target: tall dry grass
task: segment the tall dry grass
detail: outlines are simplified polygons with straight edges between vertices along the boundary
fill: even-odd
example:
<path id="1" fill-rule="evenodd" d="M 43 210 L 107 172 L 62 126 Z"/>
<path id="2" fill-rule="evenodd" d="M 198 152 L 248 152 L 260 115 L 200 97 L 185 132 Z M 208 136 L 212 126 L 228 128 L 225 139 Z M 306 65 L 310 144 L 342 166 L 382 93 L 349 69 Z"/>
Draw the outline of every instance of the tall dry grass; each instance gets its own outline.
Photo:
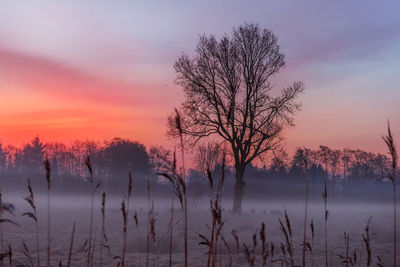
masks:
<path id="1" fill-rule="evenodd" d="M 121 267 L 125 267 L 125 259 L 127 240 L 128 222 L 130 203 L 133 185 L 133 179 L 130 171 L 128 174 L 128 191 L 126 196 L 127 200 L 127 204 L 125 208 L 125 202 L 123 201 L 122 203 L 121 210 L 123 217 L 123 245 L 122 252 Z"/>
<path id="2" fill-rule="evenodd" d="M 173 235 L 174 217 L 174 203 L 173 194 L 171 197 L 170 218 L 169 225 L 169 266 L 172 267 L 172 262 L 173 244 Z"/>
<path id="3" fill-rule="evenodd" d="M 221 174 L 217 188 L 215 192 L 213 191 L 214 183 L 211 171 L 208 167 L 206 171 L 210 189 L 210 209 L 212 217 L 212 224 L 210 234 L 210 238 L 206 238 L 203 234 L 199 234 L 199 237 L 203 240 L 198 244 L 206 245 L 208 248 L 208 255 L 207 266 L 215 266 L 218 254 L 217 252 L 218 246 L 218 242 L 221 237 L 221 231 L 224 224 L 222 220 L 222 210 L 221 203 L 222 193 L 225 177 L 225 153 L 223 153 L 222 157 Z"/>
<path id="4" fill-rule="evenodd" d="M 328 262 L 328 229 L 327 225 L 328 217 L 329 213 L 327 209 L 327 203 L 328 199 L 327 188 L 326 179 L 324 182 L 324 187 L 322 195 L 322 197 L 324 201 L 324 240 L 325 258 L 325 266 L 328 267 L 329 263 Z"/>
<path id="5" fill-rule="evenodd" d="M 76 224 L 74 221 L 73 225 L 70 241 L 69 251 L 68 252 L 67 267 L 70 267 L 71 265 L 72 252 L 73 248 L 75 233 Z"/>
<path id="6" fill-rule="evenodd" d="M 104 247 L 108 246 L 106 244 L 108 240 L 106 235 L 105 226 L 105 217 L 106 219 L 105 213 L 106 195 L 106 193 L 104 192 L 102 193 L 101 212 L 101 230 L 102 234 L 101 239 L 102 240 L 100 244 L 100 253 L 99 266 L 102 267 L 103 263 L 103 253 Z"/>
<path id="7" fill-rule="evenodd" d="M 123 220 L 123 246 L 121 260 L 121 267 L 124 267 L 125 265 L 126 244 L 127 236 L 127 211 L 125 206 L 125 202 L 123 200 L 121 204 L 121 209 Z"/>
<path id="8" fill-rule="evenodd" d="M 390 156 L 391 156 L 391 171 L 387 176 L 392 183 L 393 187 L 393 266 L 396 267 L 397 259 L 397 213 L 396 200 L 397 196 L 396 189 L 396 177 L 398 157 L 397 151 L 394 140 L 391 130 L 389 121 L 388 123 L 388 132 L 386 136 L 382 136 L 382 137 L 388 148 Z"/>
<path id="9" fill-rule="evenodd" d="M 283 234 L 284 238 L 284 243 L 281 244 L 281 250 L 284 256 L 284 262 L 286 262 L 288 266 L 293 267 L 294 265 L 294 254 L 293 239 L 293 235 L 291 222 L 286 210 L 284 210 L 284 220 L 283 222 L 280 218 L 278 221 L 279 221 L 280 228 Z"/>
<path id="10" fill-rule="evenodd" d="M 365 246 L 367 258 L 367 262 L 365 266 L 370 267 L 372 263 L 372 254 L 370 238 L 370 224 L 371 218 L 369 218 L 363 234 L 362 233 L 362 238 Z"/>
<path id="11" fill-rule="evenodd" d="M 309 185 L 309 181 L 308 174 L 306 180 L 305 199 L 305 206 L 304 219 L 303 234 L 302 253 L 302 267 L 306 267 L 306 257 L 307 239 L 307 228 L 308 210 L 308 203 Z"/>
<path id="12" fill-rule="evenodd" d="M 187 208 L 187 196 L 186 183 L 183 176 L 176 171 L 176 154 L 174 151 L 172 166 L 169 167 L 169 169 L 163 172 L 157 173 L 157 175 L 161 176 L 167 179 L 171 184 L 173 188 L 174 193 L 178 199 L 181 207 L 181 211 L 183 219 L 184 246 L 185 256 L 185 267 L 189 266 L 188 265 L 188 248 L 187 250 L 188 242 L 187 243 L 188 235 L 188 231 Z"/>
<path id="13" fill-rule="evenodd" d="M 88 178 L 87 178 L 90 184 L 91 193 L 90 198 L 90 213 L 89 228 L 88 249 L 86 267 L 91 267 L 93 264 L 94 244 L 93 246 L 93 223 L 94 217 L 93 219 L 94 209 L 94 197 L 97 190 L 100 186 L 102 182 L 98 182 L 96 185 L 94 182 L 94 174 L 92 162 L 90 158 L 90 156 L 87 156 L 85 160 L 85 164 L 89 174 Z"/>
<path id="14" fill-rule="evenodd" d="M 179 134 L 180 142 L 181 158 L 182 162 L 181 175 L 180 183 L 182 183 L 181 188 L 183 196 L 183 203 L 184 223 L 183 221 L 184 229 L 184 243 L 185 267 L 189 266 L 188 265 L 188 226 L 187 205 L 186 183 L 185 177 L 186 175 L 185 164 L 184 149 L 184 145 L 183 138 L 184 134 L 182 124 L 182 120 L 179 112 L 176 108 L 175 111 L 175 127 Z"/>
<path id="15" fill-rule="evenodd" d="M 47 266 L 50 267 L 51 259 L 51 216 L 50 211 L 51 213 L 50 202 L 51 178 L 50 175 L 51 170 L 50 163 L 48 159 L 46 159 L 44 163 L 45 168 L 46 172 L 47 193 Z"/>
<path id="16" fill-rule="evenodd" d="M 40 267 L 40 250 L 39 233 L 39 229 L 38 224 L 39 224 L 38 220 L 37 211 L 33 190 L 32 188 L 30 179 L 28 179 L 27 182 L 27 187 L 29 192 L 28 196 L 24 198 L 26 202 L 31 206 L 32 212 L 26 212 L 21 215 L 23 216 L 27 216 L 33 219 L 35 224 L 36 243 L 37 265 L 39 267 Z"/>

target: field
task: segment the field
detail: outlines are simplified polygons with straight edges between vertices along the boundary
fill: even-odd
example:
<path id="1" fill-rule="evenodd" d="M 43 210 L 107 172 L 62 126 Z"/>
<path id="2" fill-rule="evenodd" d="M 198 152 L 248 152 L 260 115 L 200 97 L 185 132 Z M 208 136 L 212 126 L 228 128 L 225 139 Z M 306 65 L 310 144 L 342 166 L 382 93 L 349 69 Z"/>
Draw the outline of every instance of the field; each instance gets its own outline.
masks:
<path id="1" fill-rule="evenodd" d="M 217 266 L 241 266 L 249 264 L 245 256 L 243 243 L 252 249 L 253 243 L 253 234 L 257 235 L 257 247 L 253 253 L 255 257 L 254 266 L 262 266 L 261 245 L 258 234 L 263 221 L 266 226 L 266 242 L 274 242 L 275 250 L 272 265 L 268 256 L 267 266 L 286 266 L 280 259 L 284 258 L 279 244 L 286 244 L 278 220 L 284 220 L 283 213 L 286 208 L 291 223 L 293 234 L 294 264 L 301 266 L 304 211 L 304 201 L 245 201 L 242 215 L 232 215 L 227 207 L 231 207 L 231 200 L 222 199 L 222 218 L 225 222 L 222 233 L 230 250 L 221 242 L 217 251 Z M 327 224 L 328 234 L 328 257 L 330 266 L 340 266 L 342 261 L 338 254 L 345 255 L 344 231 L 350 234 L 349 256 L 353 257 L 353 252 L 355 248 L 360 266 L 366 266 L 367 254 L 362 237 L 368 220 L 371 216 L 370 231 L 372 258 L 373 262 L 377 262 L 376 256 L 381 257 L 386 264 L 390 265 L 392 257 L 392 207 L 389 202 L 376 204 L 357 202 L 345 204 L 338 202 L 328 202 L 329 215 Z M 126 266 L 165 266 L 169 266 L 170 247 L 169 243 L 170 199 L 151 198 L 154 203 L 155 233 L 155 242 L 150 242 L 150 251 L 148 261 L 146 253 L 148 224 L 148 204 L 146 199 L 137 199 L 133 196 L 128 216 L 128 228 L 126 258 Z M 79 195 L 54 195 L 51 199 L 51 251 L 52 265 L 57 266 L 60 261 L 66 266 L 71 237 L 72 225 L 76 221 L 76 230 L 72 253 L 71 266 L 86 266 L 85 244 L 89 231 L 90 197 Z M 23 239 L 29 249 L 34 264 L 36 263 L 35 232 L 33 220 L 20 214 L 30 209 L 21 196 L 25 193 L 3 193 L 3 201 L 13 203 L 16 207 L 15 217 L 8 216 L 22 226 L 4 224 L 4 243 L 12 245 L 14 266 L 30 266 L 29 258 L 23 254 Z M 207 247 L 198 244 L 201 240 L 199 233 L 208 236 L 211 231 L 205 226 L 211 224 L 211 216 L 207 199 L 190 199 L 188 203 L 188 232 L 189 262 L 190 266 L 207 266 Z M 108 240 L 109 250 L 103 247 L 103 266 L 118 266 L 121 260 L 123 233 L 123 219 L 121 211 L 122 196 L 109 196 L 106 201 L 106 231 Z M 324 253 L 324 206 L 322 200 L 309 203 L 308 224 L 312 218 L 315 226 L 315 240 L 312 247 L 313 257 L 307 249 L 306 266 L 323 266 L 325 262 Z M 178 203 L 174 203 L 174 220 L 172 250 L 172 261 L 174 266 L 184 265 L 183 246 L 183 236 L 181 214 Z M 38 207 L 40 250 L 41 262 L 46 263 L 47 228 L 46 221 L 46 196 L 35 196 Z M 95 198 L 93 235 L 94 245 L 94 265 L 99 267 L 101 232 L 101 197 L 99 193 Z M 236 251 L 236 243 L 231 233 L 232 228 L 236 230 L 240 244 L 240 256 Z M 307 225 L 307 240 L 311 242 L 311 231 Z M 138 226 L 136 226 L 133 216 L 137 212 Z"/>

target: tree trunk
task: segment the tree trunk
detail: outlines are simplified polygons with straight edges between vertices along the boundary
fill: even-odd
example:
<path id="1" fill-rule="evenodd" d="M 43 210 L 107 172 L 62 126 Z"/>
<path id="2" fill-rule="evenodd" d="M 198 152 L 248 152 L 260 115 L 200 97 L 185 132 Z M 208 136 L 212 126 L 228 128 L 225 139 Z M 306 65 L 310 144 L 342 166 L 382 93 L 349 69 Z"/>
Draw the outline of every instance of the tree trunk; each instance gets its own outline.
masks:
<path id="1" fill-rule="evenodd" d="M 234 191 L 233 208 L 233 213 L 236 214 L 240 214 L 242 210 L 242 198 L 243 196 L 245 183 L 244 180 L 245 167 L 239 166 L 241 167 L 235 167 L 236 171 L 236 179 Z"/>

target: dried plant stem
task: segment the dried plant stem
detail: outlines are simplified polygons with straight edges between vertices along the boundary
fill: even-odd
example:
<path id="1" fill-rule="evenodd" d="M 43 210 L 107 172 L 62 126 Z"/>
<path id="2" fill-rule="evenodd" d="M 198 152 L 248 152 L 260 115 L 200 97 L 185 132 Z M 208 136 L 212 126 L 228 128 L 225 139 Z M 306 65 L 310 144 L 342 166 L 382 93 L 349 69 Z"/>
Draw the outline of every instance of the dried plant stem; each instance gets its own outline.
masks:
<path id="1" fill-rule="evenodd" d="M 90 213 L 89 230 L 89 236 L 88 247 L 87 264 L 88 267 L 91 266 L 91 260 L 92 243 L 93 225 L 93 217 L 94 193 L 93 187 L 92 185 L 91 200 L 91 208 Z"/>
<path id="2" fill-rule="evenodd" d="M 27 187 L 29 192 L 29 196 L 24 198 L 28 203 L 31 207 L 33 212 L 26 212 L 21 215 L 25 216 L 24 215 L 29 217 L 33 219 L 35 223 L 36 246 L 37 260 L 37 266 L 40 267 L 40 252 L 39 235 L 38 218 L 37 214 L 37 210 L 35 202 L 34 195 L 30 179 L 28 179 L 27 182 Z"/>
<path id="3" fill-rule="evenodd" d="M 12 267 L 13 265 L 13 257 L 12 248 L 10 244 L 8 244 L 8 250 L 7 250 L 9 261 L 9 266 Z"/>
<path id="4" fill-rule="evenodd" d="M 397 257 L 397 213 L 396 200 L 397 196 L 396 187 L 396 176 L 398 156 L 396 147 L 394 141 L 390 126 L 390 124 L 388 121 L 388 132 L 387 136 L 382 136 L 382 137 L 388 148 L 391 158 L 392 162 L 391 167 L 391 171 L 388 176 L 388 177 L 392 183 L 393 187 L 393 266 L 396 267 Z"/>
<path id="5" fill-rule="evenodd" d="M 39 231 L 38 222 L 35 223 L 36 240 L 36 244 L 37 258 L 37 266 L 40 267 L 40 250 Z"/>
<path id="6" fill-rule="evenodd" d="M 292 267 L 294 266 L 294 251 L 293 247 L 292 228 L 291 223 L 288 215 L 286 210 L 284 210 L 284 217 L 285 221 L 283 222 L 280 218 L 279 220 L 280 228 L 284 236 L 285 242 L 285 244 L 281 244 L 282 251 L 285 255 L 286 250 L 289 255 L 289 266 Z"/>
<path id="7" fill-rule="evenodd" d="M 188 267 L 188 223 L 187 206 L 187 200 L 186 191 L 184 194 L 184 203 L 183 207 L 184 217 L 184 242 L 185 260 L 185 267 Z"/>
<path id="8" fill-rule="evenodd" d="M 127 236 L 127 213 L 124 200 L 123 202 L 122 200 L 121 209 L 121 210 L 123 218 L 123 246 L 121 260 L 121 267 L 124 267 L 125 265 L 126 244 Z"/>
<path id="9" fill-rule="evenodd" d="M 396 183 L 394 180 L 393 185 L 393 225 L 393 257 L 394 265 L 392 266 L 396 266 L 397 250 L 397 218 L 396 195 L 397 197 L 396 188 Z"/>
<path id="10" fill-rule="evenodd" d="M 70 267 L 71 265 L 71 260 L 73 247 L 75 232 L 76 223 L 74 221 L 71 235 L 69 251 L 68 256 L 67 267 Z"/>
<path id="11" fill-rule="evenodd" d="M 47 191 L 47 242 L 48 240 L 47 249 L 47 266 L 50 267 L 51 257 L 51 216 L 50 211 L 51 213 L 50 206 L 50 192 L 51 186 L 50 173 L 51 169 L 50 167 L 50 163 L 48 159 L 46 159 L 44 163 L 46 171 Z"/>
<path id="12" fill-rule="evenodd" d="M 232 229 L 231 233 L 235 240 L 236 248 L 237 260 L 237 264 L 239 267 L 241 263 L 240 256 L 240 247 L 239 238 L 235 229 Z"/>
<path id="13" fill-rule="evenodd" d="M 128 176 L 129 178 L 128 185 L 127 204 L 125 209 L 125 204 L 123 201 L 121 209 L 124 221 L 123 234 L 123 244 L 122 255 L 121 266 L 124 267 L 125 263 L 126 246 L 127 242 L 127 229 L 128 225 L 127 223 L 127 219 L 129 215 L 129 209 L 131 196 L 132 190 L 133 181 L 132 177 L 131 172 L 129 172 Z"/>
<path id="14" fill-rule="evenodd" d="M 372 253 L 370 243 L 370 228 L 369 223 L 370 225 L 371 218 L 369 218 L 367 222 L 367 224 L 365 229 L 365 233 L 363 234 L 362 235 L 363 241 L 366 249 L 367 259 L 367 267 L 370 267 L 372 263 Z"/>
<path id="15" fill-rule="evenodd" d="M 325 266 L 328 267 L 328 249 L 327 232 L 327 222 L 328 218 L 327 201 L 327 189 L 326 180 L 324 183 L 324 190 L 322 195 L 324 200 L 324 237 L 325 245 L 324 243 L 325 249 Z"/>
<path id="16" fill-rule="evenodd" d="M 345 267 L 348 267 L 349 265 L 349 233 L 344 232 L 346 233 L 344 233 L 345 243 Z"/>
<path id="17" fill-rule="evenodd" d="M 50 208 L 50 191 L 48 191 L 47 194 L 47 211 L 48 217 L 47 221 L 48 227 L 47 238 L 48 242 L 47 255 L 47 266 L 50 266 L 51 252 L 51 235 L 50 237 L 51 231 L 51 225 Z"/>
<path id="18" fill-rule="evenodd" d="M 305 204 L 304 223 L 303 233 L 302 256 L 302 266 L 305 267 L 306 267 L 306 246 L 307 230 L 307 226 L 308 208 L 308 203 L 309 179 L 307 175 L 306 181 L 305 200 Z"/>
<path id="19" fill-rule="evenodd" d="M 170 221 L 169 238 L 169 266 L 172 267 L 172 261 L 173 243 L 173 233 L 174 215 L 174 201 L 173 196 L 171 196 L 171 200 L 170 217 Z"/>
<path id="20" fill-rule="evenodd" d="M 310 227 L 311 233 L 311 266 L 314 267 L 314 246 L 315 232 L 313 219 L 311 219 Z"/>
<path id="21" fill-rule="evenodd" d="M 396 265 L 397 257 L 397 220 L 396 216 L 397 218 L 396 195 L 397 197 L 396 188 L 396 183 L 394 180 L 393 185 L 393 225 L 393 257 L 394 265 L 392 266 L 398 266 Z"/>
<path id="22" fill-rule="evenodd" d="M 106 194 L 104 191 L 102 194 L 102 205 L 101 209 L 102 223 L 102 235 L 101 239 L 103 240 L 102 244 L 100 246 L 100 253 L 99 266 L 102 267 L 103 261 L 102 263 L 103 257 L 103 250 L 104 246 L 103 242 L 106 241 L 105 226 L 105 210 Z"/>
<path id="23" fill-rule="evenodd" d="M 3 237 L 4 232 L 3 227 L 3 223 L 0 223 L 0 240 L 1 252 L 3 252 L 4 246 L 4 235 Z M 3 207 L 2 196 L 1 187 L 0 190 L 0 219 L 2 222 L 3 218 Z M 3 267 L 3 259 L 0 259 L 0 267 Z"/>
<path id="24" fill-rule="evenodd" d="M 266 265 L 267 258 L 268 256 L 267 251 L 267 247 L 265 231 L 265 224 L 266 223 L 262 222 L 260 232 L 259 231 L 260 236 L 262 252 L 262 266 L 265 267 Z"/>
<path id="25" fill-rule="evenodd" d="M 182 169 L 181 176 L 181 180 L 183 195 L 182 213 L 184 214 L 184 218 L 183 222 L 184 228 L 184 239 L 185 265 L 183 266 L 187 267 L 188 265 L 188 225 L 187 206 L 186 185 L 185 175 L 186 173 L 185 168 L 184 149 L 183 134 L 184 136 L 182 121 L 179 111 L 175 108 L 174 126 L 178 132 L 179 134 L 180 143 L 181 149 Z"/>
<path id="26" fill-rule="evenodd" d="M 207 266 L 209 267 L 212 259 L 214 258 L 214 235 L 216 222 L 214 218 L 213 217 L 213 221 L 211 229 L 211 233 L 209 249 L 208 256 Z M 212 210 L 212 203 L 210 200 L 211 203 L 210 204 Z"/>
<path id="27" fill-rule="evenodd" d="M 88 177 L 91 187 L 91 197 L 90 212 L 89 231 L 88 247 L 87 260 L 87 267 L 90 267 L 92 262 L 91 260 L 92 246 L 93 223 L 93 214 L 94 196 L 95 190 L 94 185 L 93 170 L 91 161 L 89 156 L 85 159 L 85 164 L 87 168 L 89 173 L 89 177 Z"/>
<path id="28" fill-rule="evenodd" d="M 147 194 L 148 208 L 148 212 L 147 216 L 148 218 L 147 231 L 146 256 L 146 267 L 150 266 L 149 265 L 149 261 L 150 245 L 150 188 L 150 181 L 148 177 L 147 179 Z"/>

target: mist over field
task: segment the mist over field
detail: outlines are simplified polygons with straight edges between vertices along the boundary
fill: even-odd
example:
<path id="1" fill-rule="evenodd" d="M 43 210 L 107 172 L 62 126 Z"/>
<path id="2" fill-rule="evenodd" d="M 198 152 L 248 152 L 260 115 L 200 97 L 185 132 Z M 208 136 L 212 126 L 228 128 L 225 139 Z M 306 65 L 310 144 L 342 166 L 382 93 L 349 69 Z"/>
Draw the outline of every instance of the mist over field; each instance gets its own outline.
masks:
<path id="1" fill-rule="evenodd" d="M 258 238 L 257 246 L 252 253 L 255 266 L 262 266 L 263 257 L 259 234 L 261 224 L 265 222 L 265 233 L 269 250 L 268 265 L 280 265 L 288 256 L 283 254 L 281 247 L 286 242 L 278 220 L 286 221 L 283 214 L 287 211 L 293 234 L 293 262 L 301 262 L 303 226 L 304 221 L 306 177 L 315 170 L 296 167 L 296 156 L 287 167 L 283 167 L 278 171 L 272 164 L 269 169 L 253 167 L 247 176 L 241 215 L 232 213 L 232 206 L 235 175 L 226 168 L 221 200 L 221 216 L 224 223 L 221 233 L 227 245 L 220 243 L 218 261 L 224 266 L 241 266 L 248 263 L 243 250 L 245 244 L 250 249 L 253 245 L 253 234 Z M 351 256 L 354 252 L 361 262 L 367 258 L 362 235 L 369 220 L 373 258 L 379 257 L 385 260 L 385 264 L 390 264 L 393 238 L 391 229 L 392 219 L 392 188 L 390 183 L 378 174 L 367 182 L 357 175 L 356 163 L 346 179 L 342 177 L 328 178 L 327 190 L 328 198 L 328 258 L 330 266 L 340 266 L 346 249 L 343 233 L 350 233 Z M 146 173 L 132 173 L 132 194 L 128 211 L 126 262 L 129 266 L 169 266 L 169 259 L 171 254 L 173 265 L 184 265 L 183 231 L 181 225 L 183 219 L 179 202 L 173 192 L 170 182 L 155 175 L 150 171 Z M 88 235 L 90 226 L 91 188 L 88 169 L 83 169 L 82 177 L 68 178 L 55 174 L 51 174 L 51 227 L 52 265 L 67 263 L 72 227 L 76 223 L 71 266 L 82 266 L 86 264 Z M 35 263 L 35 229 L 32 219 L 21 214 L 30 210 L 30 205 L 22 198 L 28 196 L 27 177 L 31 180 L 37 211 L 41 261 L 46 261 L 47 205 L 47 189 L 44 167 L 37 166 L 36 170 L 20 170 L 20 175 L 15 175 L 10 164 L 8 171 L 3 171 L 2 198 L 3 203 L 12 203 L 15 207 L 14 215 L 5 216 L 20 225 L 3 224 L 3 239 L 14 248 L 14 264 L 31 264 L 28 256 L 23 254 L 22 241 L 29 247 L 31 260 Z M 121 201 L 127 202 L 129 179 L 128 173 L 106 176 L 94 175 L 94 184 L 101 182 L 94 195 L 93 253 L 94 265 L 99 265 L 100 251 L 103 246 L 102 265 L 118 265 L 121 260 L 123 233 L 123 216 L 121 210 Z M 211 198 L 208 179 L 198 170 L 192 169 L 187 181 L 188 197 L 188 233 L 189 261 L 192 266 L 207 266 L 207 247 L 198 243 L 203 241 L 199 235 L 208 236 L 213 219 L 209 202 Z M 313 175 L 309 185 L 308 222 L 314 224 L 314 239 L 311 251 L 306 251 L 307 262 L 319 266 L 324 265 L 324 202 L 322 196 L 324 185 L 322 177 L 326 174 L 321 167 L 319 176 Z M 105 213 L 105 229 L 107 240 L 102 236 L 101 222 L 102 192 L 106 192 Z M 221 166 L 217 164 L 212 174 L 214 184 L 218 184 L 221 177 Z M 149 240 L 149 213 L 154 219 L 154 240 Z M 173 236 L 170 240 L 171 201 L 173 201 Z M 236 242 L 231 230 L 236 230 L 239 241 L 239 254 L 236 250 Z M 311 238 L 311 227 L 307 225 L 308 240 Z M 147 194 L 147 180 L 150 185 L 150 199 Z M 361 169 L 365 170 L 373 165 L 364 164 Z M 271 243 L 275 247 L 271 253 Z M 150 251 L 148 258 L 147 243 Z"/>
<path id="2" fill-rule="evenodd" d="M 355 248 L 361 258 L 366 258 L 362 237 L 367 221 L 371 218 L 371 246 L 373 250 L 373 257 L 379 256 L 385 259 L 385 264 L 390 264 L 392 240 L 391 223 L 390 187 L 384 185 L 376 191 L 358 186 L 347 196 L 343 196 L 328 189 L 328 194 L 332 194 L 328 202 L 329 218 L 328 224 L 329 252 L 329 261 L 332 266 L 338 266 L 342 260 L 336 255 L 345 253 L 343 233 L 350 233 L 352 251 Z M 268 242 L 276 244 L 276 259 L 281 258 L 279 246 L 283 239 L 278 220 L 283 219 L 284 209 L 288 213 L 293 229 L 293 240 L 296 262 L 301 261 L 301 249 L 304 213 L 304 191 L 298 186 L 297 196 L 293 196 L 294 191 L 286 197 L 282 189 L 291 185 L 282 184 L 278 187 L 282 193 L 279 198 L 264 196 L 253 198 L 251 191 L 246 192 L 247 196 L 244 200 L 242 215 L 233 215 L 231 211 L 232 199 L 228 197 L 222 199 L 222 216 L 225 223 L 222 233 L 232 250 L 235 248 L 235 242 L 230 232 L 235 229 L 241 241 L 251 247 L 253 234 L 260 230 L 261 223 L 265 222 Z M 67 257 L 73 222 L 77 223 L 72 261 L 72 266 L 82 266 L 85 262 L 84 244 L 88 237 L 90 205 L 90 192 L 88 184 L 84 184 L 85 190 L 78 192 L 61 190 L 51 194 L 52 207 L 51 211 L 52 221 L 52 259 L 54 266 L 61 260 L 65 265 Z M 145 196 L 140 196 L 140 192 L 136 192 L 134 183 L 134 194 L 132 198 L 128 221 L 127 264 L 137 266 L 146 265 L 146 247 L 149 204 Z M 201 240 L 198 234 L 207 235 L 212 218 L 207 195 L 189 196 L 189 258 L 192 266 L 205 266 L 208 260 L 204 256 L 207 247 L 197 245 Z M 151 201 L 154 205 L 155 219 L 155 241 L 151 245 L 150 266 L 169 266 L 169 228 L 171 195 L 167 193 L 160 198 L 152 191 Z M 31 219 L 20 215 L 30 208 L 22 198 L 27 192 L 3 189 L 3 201 L 13 203 L 16 209 L 15 216 L 8 216 L 22 226 L 18 227 L 11 225 L 4 225 L 4 239 L 15 248 L 21 248 L 21 241 L 24 239 L 29 247 L 34 247 L 34 227 Z M 122 226 L 121 202 L 126 198 L 115 190 L 107 195 L 106 206 L 106 229 L 110 250 L 105 253 L 104 264 L 116 265 L 120 258 L 112 259 L 121 255 Z M 313 220 L 315 225 L 314 264 L 319 267 L 324 263 L 323 250 L 323 237 L 324 211 L 322 198 L 316 192 L 308 205 L 309 220 Z M 182 220 L 178 201 L 174 200 L 174 212 L 173 263 L 177 265 L 183 264 L 183 249 L 181 224 Z M 41 253 L 43 261 L 45 260 L 46 206 L 46 193 L 36 193 L 35 198 L 38 208 L 40 240 L 42 240 Z M 94 238 L 99 242 L 94 249 L 95 259 L 99 257 L 101 234 L 101 196 L 99 191 L 95 196 L 94 215 Z M 237 255 L 233 250 L 231 255 L 224 247 L 221 258 L 223 265 L 230 263 L 228 258 L 232 257 L 232 266 L 240 266 L 246 262 L 244 255 L 240 256 L 242 264 L 237 262 Z M 14 255 L 15 264 L 30 264 L 21 252 L 16 251 Z M 256 251 L 256 266 L 262 263 L 260 251 Z M 352 197 L 351 193 L 358 194 L 362 189 L 369 193 L 359 197 Z M 137 227 L 133 218 L 133 212 L 137 212 L 138 222 Z M 33 259 L 36 252 L 31 251 Z M 37 185 L 34 191 L 40 191 Z M 108 187 L 105 191 L 113 191 Z M 53 185 L 57 189 L 57 182 Z M 310 255 L 306 256 L 311 261 Z"/>

